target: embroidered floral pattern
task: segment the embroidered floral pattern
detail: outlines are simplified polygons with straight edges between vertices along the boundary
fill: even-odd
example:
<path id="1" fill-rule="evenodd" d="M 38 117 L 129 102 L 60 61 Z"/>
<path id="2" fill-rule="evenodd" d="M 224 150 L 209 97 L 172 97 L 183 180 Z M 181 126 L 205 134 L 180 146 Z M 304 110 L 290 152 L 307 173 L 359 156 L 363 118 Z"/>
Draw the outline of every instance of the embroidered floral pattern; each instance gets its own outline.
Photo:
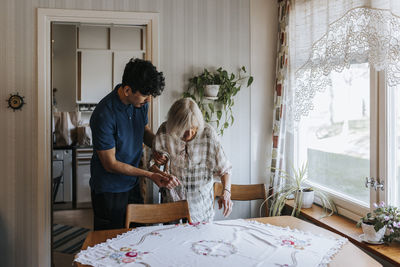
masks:
<path id="1" fill-rule="evenodd" d="M 283 264 L 275 263 L 276 266 L 283 267 L 295 267 L 297 266 L 297 262 L 296 255 L 298 252 L 299 251 L 295 251 L 291 253 L 291 256 L 292 264 Z"/>
<path id="2" fill-rule="evenodd" d="M 174 226 L 176 225 L 143 227 L 137 232 L 130 231 L 93 247 L 89 247 L 79 253 L 75 261 L 92 266 L 137 266 L 142 265 L 146 267 L 155 266 L 209 266 L 211 260 L 213 266 L 279 266 L 292 267 L 327 266 L 331 259 L 346 241 L 345 239 L 319 236 L 294 229 L 280 227 L 242 220 L 222 221 L 216 223 L 198 223 Z M 131 245 L 139 242 L 139 245 Z"/>
<path id="3" fill-rule="evenodd" d="M 303 250 L 307 247 L 311 245 L 311 239 L 303 240 L 299 239 L 292 235 L 287 235 L 289 236 L 280 236 L 275 238 L 277 245 L 281 245 L 279 246 L 284 247 L 294 248 L 299 250 Z"/>
<path id="4" fill-rule="evenodd" d="M 134 244 L 129 244 L 132 246 L 136 246 L 142 244 L 148 236 L 157 236 L 161 237 L 160 231 L 164 231 L 169 230 L 173 228 L 178 227 L 178 225 L 174 225 L 171 227 L 164 228 L 157 230 L 155 230 L 142 236 L 142 237 L 138 242 Z"/>
<path id="5" fill-rule="evenodd" d="M 212 240 L 208 241 L 206 240 L 202 240 L 197 242 L 192 243 L 192 247 L 191 248 L 193 252 L 200 255 L 218 257 L 227 257 L 229 256 L 237 253 L 237 249 L 234 245 L 229 242 L 225 242 L 221 240 L 214 241 Z"/>
<path id="6" fill-rule="evenodd" d="M 115 262 L 119 264 L 124 263 L 130 263 L 135 262 L 139 260 L 142 260 L 144 255 L 149 254 L 149 252 L 145 251 L 146 252 L 139 251 L 135 249 L 127 247 L 122 247 L 119 252 L 116 252 L 109 255 L 109 258 L 113 259 Z M 127 253 L 126 251 L 129 249 L 129 250 Z"/>
<path id="7" fill-rule="evenodd" d="M 185 225 L 189 227 L 194 227 L 198 229 L 201 229 L 199 228 L 203 225 L 205 225 L 209 222 L 197 222 L 193 223 L 189 223 Z"/>

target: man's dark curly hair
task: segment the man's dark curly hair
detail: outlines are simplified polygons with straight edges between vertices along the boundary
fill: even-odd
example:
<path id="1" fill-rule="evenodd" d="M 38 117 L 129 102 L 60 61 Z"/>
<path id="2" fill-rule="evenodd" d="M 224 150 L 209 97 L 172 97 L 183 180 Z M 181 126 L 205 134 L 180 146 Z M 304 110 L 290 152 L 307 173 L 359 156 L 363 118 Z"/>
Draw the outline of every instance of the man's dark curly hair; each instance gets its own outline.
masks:
<path id="1" fill-rule="evenodd" d="M 154 97 L 161 95 L 165 85 L 164 77 L 162 72 L 158 72 L 155 67 L 151 62 L 136 58 L 137 59 L 132 59 L 125 65 L 124 73 L 122 79 L 122 86 L 129 86 L 134 94 L 137 91 L 144 95 L 151 95 Z"/>

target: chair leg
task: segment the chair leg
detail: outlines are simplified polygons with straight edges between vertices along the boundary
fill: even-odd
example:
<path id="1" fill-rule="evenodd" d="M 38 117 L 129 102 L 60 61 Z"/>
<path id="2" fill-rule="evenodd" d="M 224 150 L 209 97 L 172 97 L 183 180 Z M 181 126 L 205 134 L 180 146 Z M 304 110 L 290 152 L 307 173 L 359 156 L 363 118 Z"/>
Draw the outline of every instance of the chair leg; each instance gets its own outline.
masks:
<path id="1" fill-rule="evenodd" d="M 54 186 L 53 184 L 54 187 L 53 188 L 53 203 L 55 202 L 57 193 L 58 192 L 59 186 L 61 182 L 61 177 L 63 176 L 60 176 L 53 179 Z"/>

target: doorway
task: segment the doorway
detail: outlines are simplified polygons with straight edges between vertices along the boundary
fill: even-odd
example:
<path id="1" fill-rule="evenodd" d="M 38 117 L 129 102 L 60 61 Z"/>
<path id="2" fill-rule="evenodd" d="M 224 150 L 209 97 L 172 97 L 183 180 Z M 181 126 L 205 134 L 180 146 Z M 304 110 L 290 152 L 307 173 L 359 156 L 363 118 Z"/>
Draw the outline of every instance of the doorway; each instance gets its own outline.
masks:
<path id="1" fill-rule="evenodd" d="M 81 114 L 85 111 L 86 121 L 90 114 L 90 109 L 94 107 L 99 96 L 95 96 L 90 91 L 90 72 L 88 66 L 100 58 L 102 62 L 108 62 L 113 67 L 108 78 L 111 82 L 107 90 L 111 90 L 117 81 L 120 70 L 119 66 L 128 55 L 124 49 L 113 47 L 111 35 L 134 29 L 141 29 L 143 58 L 152 61 L 154 65 L 158 67 L 158 14 L 154 13 L 120 12 L 49 9 L 48 9 L 38 8 L 38 15 L 38 145 L 38 177 L 39 181 L 38 194 L 38 232 L 40 238 L 38 244 L 39 266 L 50 266 L 53 261 L 51 257 L 52 245 L 53 213 L 56 204 L 62 204 L 64 208 L 56 207 L 66 214 L 56 217 L 57 223 L 61 219 L 68 223 L 68 218 L 91 218 L 91 209 L 83 209 L 81 205 L 89 207 L 87 192 L 88 186 L 83 179 L 76 179 L 79 171 L 79 163 L 86 162 L 90 155 L 86 155 L 90 149 L 90 144 L 81 151 L 72 140 L 67 140 L 62 148 L 53 135 L 53 118 L 56 113 L 68 121 L 67 113 L 76 111 Z M 53 28 L 62 28 L 78 39 L 71 44 L 77 44 L 71 65 L 77 68 L 71 72 L 74 79 L 68 78 L 63 81 L 61 76 L 55 75 L 61 71 L 56 69 L 53 48 L 55 33 Z M 157 98 L 151 105 L 150 126 L 154 129 L 159 125 L 159 104 Z M 100 48 L 95 47 L 96 51 L 90 51 L 90 44 L 95 45 L 100 44 L 92 40 L 85 44 L 86 37 L 101 36 L 101 32 L 105 33 L 106 47 Z M 63 86 L 67 81 L 73 81 L 67 93 Z M 69 168 L 69 156 L 73 157 Z M 67 174 L 71 166 L 71 176 Z M 80 187 L 80 182 L 87 188 Z"/>

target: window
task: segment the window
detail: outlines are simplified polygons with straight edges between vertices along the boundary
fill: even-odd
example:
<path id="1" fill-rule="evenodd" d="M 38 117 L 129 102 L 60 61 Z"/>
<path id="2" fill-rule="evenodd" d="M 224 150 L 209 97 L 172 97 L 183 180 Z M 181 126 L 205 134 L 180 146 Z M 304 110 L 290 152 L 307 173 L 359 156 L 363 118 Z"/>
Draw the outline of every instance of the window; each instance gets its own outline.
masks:
<path id="1" fill-rule="evenodd" d="M 377 201 L 378 197 L 375 192 L 365 186 L 366 177 L 379 177 L 378 172 L 379 165 L 378 156 L 379 149 L 378 144 L 378 93 L 379 85 L 375 82 L 377 73 L 370 69 L 369 63 L 353 64 L 349 68 L 339 72 L 332 71 L 330 75 L 331 85 L 323 92 L 316 95 L 314 99 L 314 106 L 309 115 L 300 121 L 296 137 L 296 154 L 298 163 L 308 162 L 308 178 L 313 186 L 320 188 L 331 195 L 338 206 L 339 212 L 356 214 L 353 218 L 367 211 L 373 202 Z M 397 108 L 397 140 L 400 136 L 400 94 L 396 94 L 398 101 Z M 393 157 L 400 159 L 400 148 L 393 152 Z M 395 195 L 400 195 L 400 190 Z"/>
<path id="2" fill-rule="evenodd" d="M 387 168 L 387 186 L 388 192 L 386 196 L 386 200 L 396 206 L 400 207 L 400 85 L 395 87 L 388 87 L 387 98 L 388 105 L 387 110 L 387 140 L 388 145 L 387 149 L 388 153 Z"/>

